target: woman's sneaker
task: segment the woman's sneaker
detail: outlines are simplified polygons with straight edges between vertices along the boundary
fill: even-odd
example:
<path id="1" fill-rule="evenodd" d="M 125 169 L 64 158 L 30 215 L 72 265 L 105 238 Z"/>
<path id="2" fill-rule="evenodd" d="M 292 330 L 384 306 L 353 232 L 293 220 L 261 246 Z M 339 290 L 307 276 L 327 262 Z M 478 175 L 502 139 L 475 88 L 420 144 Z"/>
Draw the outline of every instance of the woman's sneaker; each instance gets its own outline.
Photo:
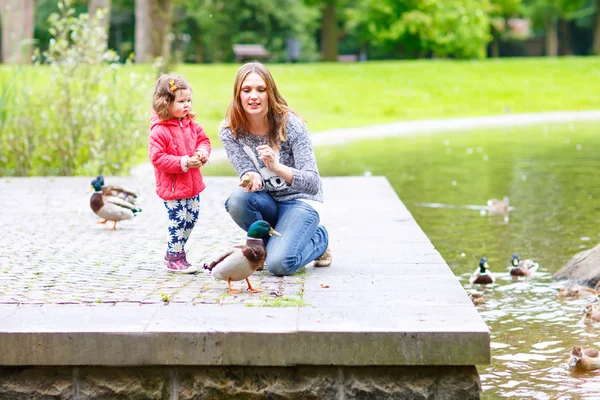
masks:
<path id="1" fill-rule="evenodd" d="M 167 268 L 168 272 L 172 273 L 185 274 L 194 274 L 199 272 L 199 269 L 190 265 L 185 259 L 185 253 L 176 253 L 174 254 L 168 254 L 164 257 L 167 263 Z"/>
<path id="2" fill-rule="evenodd" d="M 332 256 L 331 251 L 329 246 L 328 246 L 324 253 L 321 256 L 314 260 L 313 265 L 315 267 L 327 267 L 331 265 L 332 263 Z"/>

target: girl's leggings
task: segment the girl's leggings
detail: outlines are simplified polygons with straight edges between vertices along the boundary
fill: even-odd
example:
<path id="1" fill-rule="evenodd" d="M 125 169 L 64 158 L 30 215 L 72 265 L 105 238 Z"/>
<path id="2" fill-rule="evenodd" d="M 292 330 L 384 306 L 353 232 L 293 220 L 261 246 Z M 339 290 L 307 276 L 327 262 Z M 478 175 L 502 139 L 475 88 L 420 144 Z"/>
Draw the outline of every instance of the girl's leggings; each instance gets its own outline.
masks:
<path id="1" fill-rule="evenodd" d="M 184 251 L 184 247 L 198 219 L 200 207 L 200 193 L 196 197 L 184 199 L 163 201 L 167 209 L 169 218 L 168 232 L 169 236 L 168 243 L 168 253 L 180 253 Z"/>

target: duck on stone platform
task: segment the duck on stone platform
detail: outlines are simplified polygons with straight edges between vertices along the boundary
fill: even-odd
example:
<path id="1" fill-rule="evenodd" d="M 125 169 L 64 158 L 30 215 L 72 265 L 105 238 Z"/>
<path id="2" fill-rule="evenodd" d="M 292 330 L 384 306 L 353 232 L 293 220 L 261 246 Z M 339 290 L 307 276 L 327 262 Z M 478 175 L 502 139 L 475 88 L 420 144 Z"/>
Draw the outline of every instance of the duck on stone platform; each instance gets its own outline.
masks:
<path id="1" fill-rule="evenodd" d="M 253 288 L 248 278 L 251 275 L 257 270 L 263 267 L 266 257 L 266 249 L 262 238 L 271 235 L 282 236 L 273 229 L 267 221 L 260 220 L 253 223 L 248 230 L 246 244 L 233 246 L 222 253 L 213 261 L 208 264 L 204 264 L 204 269 L 209 270 L 214 279 L 227 281 L 229 292 L 232 294 L 241 292 L 241 290 L 234 290 L 231 286 L 231 281 L 240 281 L 245 279 L 247 283 L 249 291 L 254 293 L 263 291 L 260 289 Z"/>

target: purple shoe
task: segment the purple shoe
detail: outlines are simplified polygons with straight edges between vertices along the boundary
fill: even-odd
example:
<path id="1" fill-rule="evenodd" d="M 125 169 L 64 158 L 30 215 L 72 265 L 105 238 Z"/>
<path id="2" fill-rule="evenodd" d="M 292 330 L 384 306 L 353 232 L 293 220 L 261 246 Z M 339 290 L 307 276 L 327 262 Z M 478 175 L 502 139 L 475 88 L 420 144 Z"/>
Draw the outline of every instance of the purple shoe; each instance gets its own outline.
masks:
<path id="1" fill-rule="evenodd" d="M 185 253 L 183 252 L 181 253 L 175 253 L 171 254 L 167 253 L 165 256 L 165 260 L 167 263 L 167 268 L 168 272 L 172 273 L 185 274 L 194 274 L 199 272 L 199 269 L 190 265 L 185 259 Z"/>

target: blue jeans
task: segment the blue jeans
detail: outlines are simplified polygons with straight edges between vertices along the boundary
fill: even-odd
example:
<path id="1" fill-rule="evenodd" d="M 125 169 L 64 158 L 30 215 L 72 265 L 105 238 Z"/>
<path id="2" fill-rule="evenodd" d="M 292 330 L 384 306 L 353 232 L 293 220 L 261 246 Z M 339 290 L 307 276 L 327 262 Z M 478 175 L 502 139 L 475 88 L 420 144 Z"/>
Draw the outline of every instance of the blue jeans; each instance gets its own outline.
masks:
<path id="1" fill-rule="evenodd" d="M 225 207 L 236 224 L 246 231 L 252 223 L 261 219 L 269 222 L 274 229 L 283 236 L 271 236 L 267 242 L 267 255 L 266 264 L 269 271 L 273 274 L 279 276 L 288 276 L 323 254 L 328 246 L 328 233 L 325 227 L 319 224 L 320 220 L 318 213 L 309 205 L 299 200 L 276 202 L 270 195 L 263 191 L 245 193 L 242 188 L 237 188 L 225 202 Z"/>

